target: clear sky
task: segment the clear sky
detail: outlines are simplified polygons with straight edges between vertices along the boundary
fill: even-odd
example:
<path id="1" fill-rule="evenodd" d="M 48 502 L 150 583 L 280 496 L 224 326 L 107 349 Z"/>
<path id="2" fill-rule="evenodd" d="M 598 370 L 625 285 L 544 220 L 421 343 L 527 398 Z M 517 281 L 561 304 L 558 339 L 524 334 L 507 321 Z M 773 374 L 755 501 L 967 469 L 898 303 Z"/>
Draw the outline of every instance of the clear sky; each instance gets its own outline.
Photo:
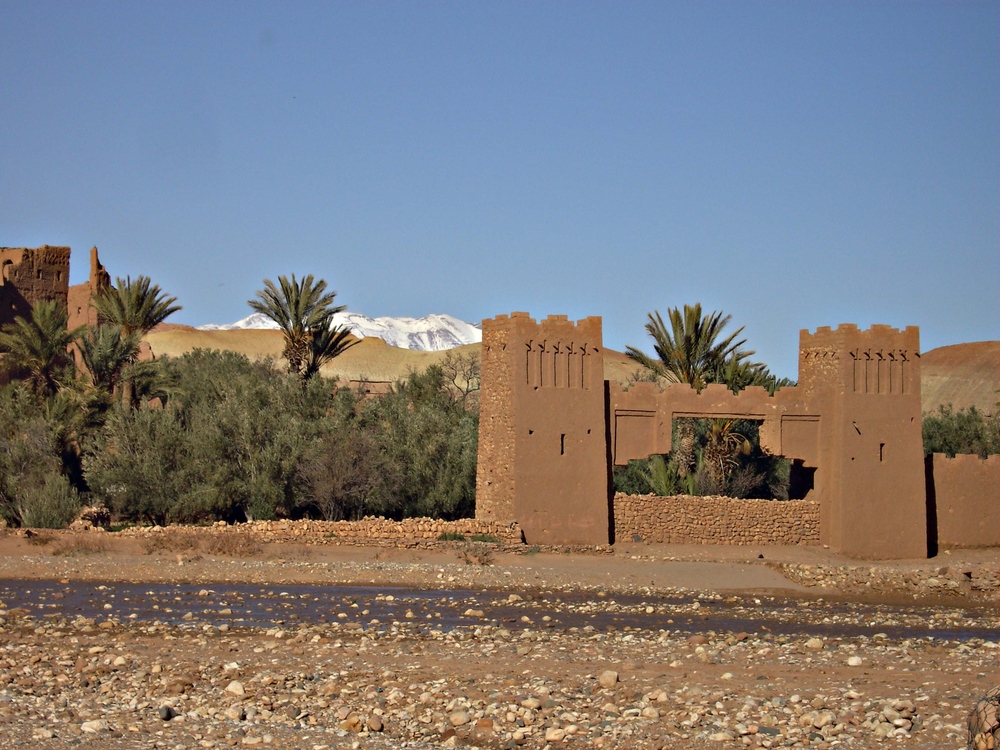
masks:
<path id="1" fill-rule="evenodd" d="M 1000 337 L 1000 3 L 994 2 L 254 2 L 0 2 L 0 246 L 71 245 L 74 283 L 86 278 L 88 249 L 96 244 L 112 276 L 148 274 L 185 307 L 172 321 L 193 324 L 239 320 L 264 277 L 307 272 L 327 280 L 351 310 L 372 316 L 446 313 L 472 321 L 512 311 L 603 316 L 606 345 L 650 348 L 643 327 L 648 311 L 695 302 L 730 313 L 762 360 L 779 374 L 796 377 L 798 330 L 847 322 L 921 326 L 922 348 Z"/>

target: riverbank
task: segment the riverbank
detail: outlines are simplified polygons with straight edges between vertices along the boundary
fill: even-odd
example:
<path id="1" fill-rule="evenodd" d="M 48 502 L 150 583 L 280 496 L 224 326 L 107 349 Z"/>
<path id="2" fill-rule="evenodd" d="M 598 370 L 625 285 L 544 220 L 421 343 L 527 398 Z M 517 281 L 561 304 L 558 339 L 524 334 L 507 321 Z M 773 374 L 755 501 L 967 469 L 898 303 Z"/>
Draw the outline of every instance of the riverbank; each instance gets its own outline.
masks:
<path id="1" fill-rule="evenodd" d="M 815 548 L 697 548 L 620 545 L 604 551 L 515 550 L 484 542 L 436 542 L 395 546 L 259 541 L 253 537 L 191 533 L 190 538 L 109 534 L 52 534 L 47 540 L 6 533 L 0 545 L 0 733 L 8 746 L 187 749 L 237 747 L 304 748 L 474 747 L 491 748 L 905 747 L 920 750 L 965 747 L 964 720 L 976 698 L 1000 680 L 1000 614 L 990 591 L 972 587 L 988 580 L 996 557 L 985 551 L 957 552 L 934 560 L 860 564 Z M 918 583 L 951 579 L 952 573 L 969 581 L 951 588 Z M 852 581 L 905 581 L 886 590 Z"/>

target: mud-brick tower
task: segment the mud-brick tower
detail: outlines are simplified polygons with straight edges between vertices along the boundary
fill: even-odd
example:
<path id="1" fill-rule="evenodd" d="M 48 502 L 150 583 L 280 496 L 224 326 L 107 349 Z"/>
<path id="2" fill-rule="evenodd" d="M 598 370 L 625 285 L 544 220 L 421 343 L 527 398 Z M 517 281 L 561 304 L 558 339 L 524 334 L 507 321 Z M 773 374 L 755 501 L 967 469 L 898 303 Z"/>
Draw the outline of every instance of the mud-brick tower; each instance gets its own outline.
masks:
<path id="1" fill-rule="evenodd" d="M 853 325 L 842 325 L 835 329 L 821 327 L 814 333 L 800 332 L 799 385 L 822 416 L 819 426 L 819 459 L 815 482 L 821 504 L 823 543 L 844 554 L 867 559 L 926 558 L 928 550 L 920 388 L 919 330 L 911 326 L 902 331 L 880 324 L 863 331 Z"/>
<path id="2" fill-rule="evenodd" d="M 30 318 L 32 304 L 41 300 L 66 303 L 69 288 L 70 248 L 45 245 L 36 249 L 28 248 L 0 248 L 0 325 L 11 323 L 18 317 Z"/>
<path id="3" fill-rule="evenodd" d="M 609 544 L 609 502 L 602 331 L 601 318 L 592 317 L 573 323 L 564 316 L 551 316 L 538 323 L 523 312 L 483 321 L 481 403 L 476 518 L 519 523 L 528 544 Z"/>

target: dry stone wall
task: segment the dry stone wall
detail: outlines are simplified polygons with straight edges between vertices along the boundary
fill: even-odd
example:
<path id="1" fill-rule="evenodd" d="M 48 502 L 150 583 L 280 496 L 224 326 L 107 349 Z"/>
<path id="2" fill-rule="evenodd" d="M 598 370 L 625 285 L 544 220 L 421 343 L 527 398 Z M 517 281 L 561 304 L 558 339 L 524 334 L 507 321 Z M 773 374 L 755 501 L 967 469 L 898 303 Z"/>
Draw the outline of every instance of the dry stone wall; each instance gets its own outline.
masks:
<path id="1" fill-rule="evenodd" d="M 145 536 L 163 532 L 199 534 L 209 531 L 215 534 L 250 533 L 263 542 L 301 541 L 310 543 L 344 541 L 363 543 L 373 541 L 436 541 L 443 535 L 463 535 L 467 540 L 474 536 L 489 536 L 503 543 L 518 544 L 522 541 L 521 529 L 516 524 L 470 519 L 449 521 L 427 518 L 412 518 L 396 521 L 379 517 L 367 517 L 357 521 L 285 520 L 269 521 L 253 521 L 245 524 L 227 525 L 223 522 L 210 527 L 184 526 L 158 527 L 136 527 L 122 531 L 124 535 Z"/>
<path id="2" fill-rule="evenodd" d="M 627 541 L 637 537 L 647 542 L 681 544 L 782 545 L 820 545 L 820 503 L 807 500 L 786 501 L 737 499 L 715 496 L 696 497 L 684 496 L 628 495 L 619 492 L 614 499 L 615 536 L 618 540 Z"/>

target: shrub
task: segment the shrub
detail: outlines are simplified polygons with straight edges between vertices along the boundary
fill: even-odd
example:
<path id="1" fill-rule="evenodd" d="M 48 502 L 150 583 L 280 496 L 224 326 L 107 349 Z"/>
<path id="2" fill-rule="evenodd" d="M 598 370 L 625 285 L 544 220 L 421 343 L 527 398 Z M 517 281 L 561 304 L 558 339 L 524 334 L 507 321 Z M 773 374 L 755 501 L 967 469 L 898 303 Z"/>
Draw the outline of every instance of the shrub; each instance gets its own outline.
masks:
<path id="1" fill-rule="evenodd" d="M 480 542 L 485 543 L 500 544 L 500 539 L 494 535 L 488 534 L 474 534 L 469 538 L 473 542 Z"/>
<path id="2" fill-rule="evenodd" d="M 29 488 L 23 492 L 18 504 L 18 513 L 22 525 L 27 527 L 55 529 L 64 528 L 73 521 L 82 506 L 78 493 L 70 484 L 67 478 L 59 474 L 50 474 L 45 477 L 41 486 Z"/>
<path id="3" fill-rule="evenodd" d="M 51 552 L 52 556 L 72 557 L 104 553 L 108 551 L 109 547 L 107 540 L 98 535 L 89 534 L 85 536 L 78 536 L 65 539 L 56 545 Z"/>
<path id="4" fill-rule="evenodd" d="M 1000 453 L 1000 411 L 991 415 L 985 415 L 974 406 L 956 412 L 949 406 L 940 406 L 936 414 L 925 414 L 923 420 L 923 440 L 925 454 L 943 453 L 953 457 L 957 454 L 978 454 L 981 458 Z"/>

